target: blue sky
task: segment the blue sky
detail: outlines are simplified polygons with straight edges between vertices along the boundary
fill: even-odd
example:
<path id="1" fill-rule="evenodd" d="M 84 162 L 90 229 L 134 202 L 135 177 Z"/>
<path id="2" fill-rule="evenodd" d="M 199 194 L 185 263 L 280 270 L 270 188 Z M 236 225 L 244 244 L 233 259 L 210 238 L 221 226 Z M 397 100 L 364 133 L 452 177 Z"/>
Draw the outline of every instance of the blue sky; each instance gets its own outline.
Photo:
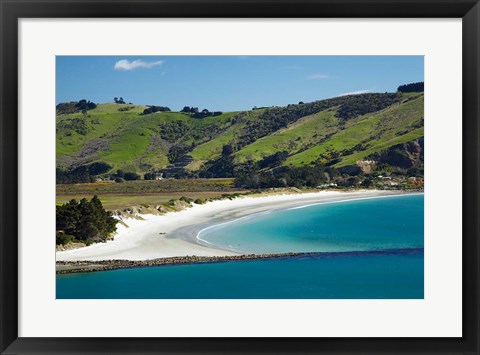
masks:
<path id="1" fill-rule="evenodd" d="M 203 109 L 226 111 L 246 110 L 256 106 L 281 106 L 301 101 L 308 102 L 351 93 L 374 92 L 394 92 L 399 85 L 424 80 L 424 65 L 423 56 L 158 56 L 56 56 L 56 103 L 86 99 L 98 103 L 113 102 L 113 97 L 123 97 L 125 101 L 140 104 L 167 106 L 174 110 L 179 110 L 185 106 L 193 106 Z"/>

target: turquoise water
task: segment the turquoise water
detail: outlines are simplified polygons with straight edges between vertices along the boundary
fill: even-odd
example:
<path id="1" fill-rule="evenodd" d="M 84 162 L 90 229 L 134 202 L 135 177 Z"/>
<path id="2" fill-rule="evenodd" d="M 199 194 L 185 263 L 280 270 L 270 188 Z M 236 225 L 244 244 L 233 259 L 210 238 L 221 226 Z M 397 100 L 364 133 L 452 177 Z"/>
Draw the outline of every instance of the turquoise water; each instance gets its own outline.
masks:
<path id="1" fill-rule="evenodd" d="M 312 206 L 304 208 L 280 211 L 215 227 L 203 232 L 201 238 L 211 243 L 236 250 L 253 252 L 328 251 L 327 253 L 291 258 L 224 262 L 126 269 L 81 274 L 57 275 L 56 292 L 57 298 L 118 299 L 203 299 L 207 298 L 248 299 L 294 298 L 307 299 L 402 299 L 423 298 L 424 288 L 423 221 L 423 195 L 404 196 L 353 201 Z"/>
<path id="2" fill-rule="evenodd" d="M 91 273 L 65 275 L 57 276 L 57 298 L 76 298 L 99 299 L 121 298 L 134 299 L 201 299 L 210 298 L 243 299 L 293 298 L 298 299 L 321 298 L 326 299 L 365 298 L 372 299 L 393 298 L 400 299 L 423 298 L 423 250 L 417 250 L 404 254 L 366 255 L 350 255 L 331 257 L 303 257 L 288 259 L 278 259 L 213 263 L 204 264 L 125 269 Z"/>
<path id="3" fill-rule="evenodd" d="M 204 242 L 239 252 L 265 253 L 362 251 L 409 248 L 422 248 L 423 244 L 423 194 L 369 199 L 313 205 L 307 207 L 280 211 L 240 220 L 208 228 L 200 233 L 199 238 Z"/>

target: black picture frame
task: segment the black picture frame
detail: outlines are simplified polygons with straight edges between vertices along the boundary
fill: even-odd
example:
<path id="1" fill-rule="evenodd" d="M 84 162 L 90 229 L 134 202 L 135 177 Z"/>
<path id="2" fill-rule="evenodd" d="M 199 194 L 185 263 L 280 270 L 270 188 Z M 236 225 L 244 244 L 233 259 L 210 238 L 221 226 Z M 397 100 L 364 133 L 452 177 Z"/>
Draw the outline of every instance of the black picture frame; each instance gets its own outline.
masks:
<path id="1" fill-rule="evenodd" d="M 281 354 L 380 354 L 479 354 L 479 278 L 479 201 L 478 188 L 480 135 L 478 121 L 480 116 L 479 63 L 480 6 L 477 0 L 284 0 L 271 1 L 231 0 L 124 0 L 120 1 L 62 0 L 42 0 L 34 1 L 0 0 L 1 22 L 1 107 L 0 130 L 1 134 L 0 243 L 0 354 L 80 354 L 130 353 L 135 354 L 221 354 L 265 354 L 270 353 Z M 463 266 L 463 337 L 459 338 L 22 338 L 18 337 L 18 197 L 18 34 L 18 18 L 73 18 L 90 18 L 209 17 L 236 18 L 240 17 L 255 18 L 265 17 L 302 18 L 311 17 L 330 18 L 463 18 L 463 156 Z"/>

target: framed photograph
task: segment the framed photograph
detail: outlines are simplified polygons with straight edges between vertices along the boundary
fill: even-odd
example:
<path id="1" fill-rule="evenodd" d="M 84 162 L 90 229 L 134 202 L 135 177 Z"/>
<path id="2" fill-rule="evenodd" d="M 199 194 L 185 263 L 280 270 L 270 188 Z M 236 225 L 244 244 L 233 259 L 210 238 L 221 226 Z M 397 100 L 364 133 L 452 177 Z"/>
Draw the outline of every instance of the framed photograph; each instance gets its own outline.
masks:
<path id="1" fill-rule="evenodd" d="M 479 5 L 477 1 L 283 1 L 234 2 L 230 1 L 16 1 L 1 0 L 1 237 L 1 297 L 0 350 L 1 354 L 52 353 L 170 353 L 479 354 L 478 132 L 479 106 Z"/>

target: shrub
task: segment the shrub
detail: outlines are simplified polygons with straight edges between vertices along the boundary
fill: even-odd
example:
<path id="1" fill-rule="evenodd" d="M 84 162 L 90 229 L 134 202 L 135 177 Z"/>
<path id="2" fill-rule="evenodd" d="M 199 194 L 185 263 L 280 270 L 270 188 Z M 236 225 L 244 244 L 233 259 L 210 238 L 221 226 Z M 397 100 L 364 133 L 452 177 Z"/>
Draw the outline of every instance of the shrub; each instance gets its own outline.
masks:
<path id="1" fill-rule="evenodd" d="M 64 245 L 69 243 L 70 242 L 75 240 L 74 236 L 65 234 L 63 231 L 56 231 L 56 245 Z"/>
<path id="2" fill-rule="evenodd" d="M 191 198 L 184 196 L 183 195 L 180 199 L 180 200 L 185 202 L 189 204 L 191 204 L 194 200 Z"/>

